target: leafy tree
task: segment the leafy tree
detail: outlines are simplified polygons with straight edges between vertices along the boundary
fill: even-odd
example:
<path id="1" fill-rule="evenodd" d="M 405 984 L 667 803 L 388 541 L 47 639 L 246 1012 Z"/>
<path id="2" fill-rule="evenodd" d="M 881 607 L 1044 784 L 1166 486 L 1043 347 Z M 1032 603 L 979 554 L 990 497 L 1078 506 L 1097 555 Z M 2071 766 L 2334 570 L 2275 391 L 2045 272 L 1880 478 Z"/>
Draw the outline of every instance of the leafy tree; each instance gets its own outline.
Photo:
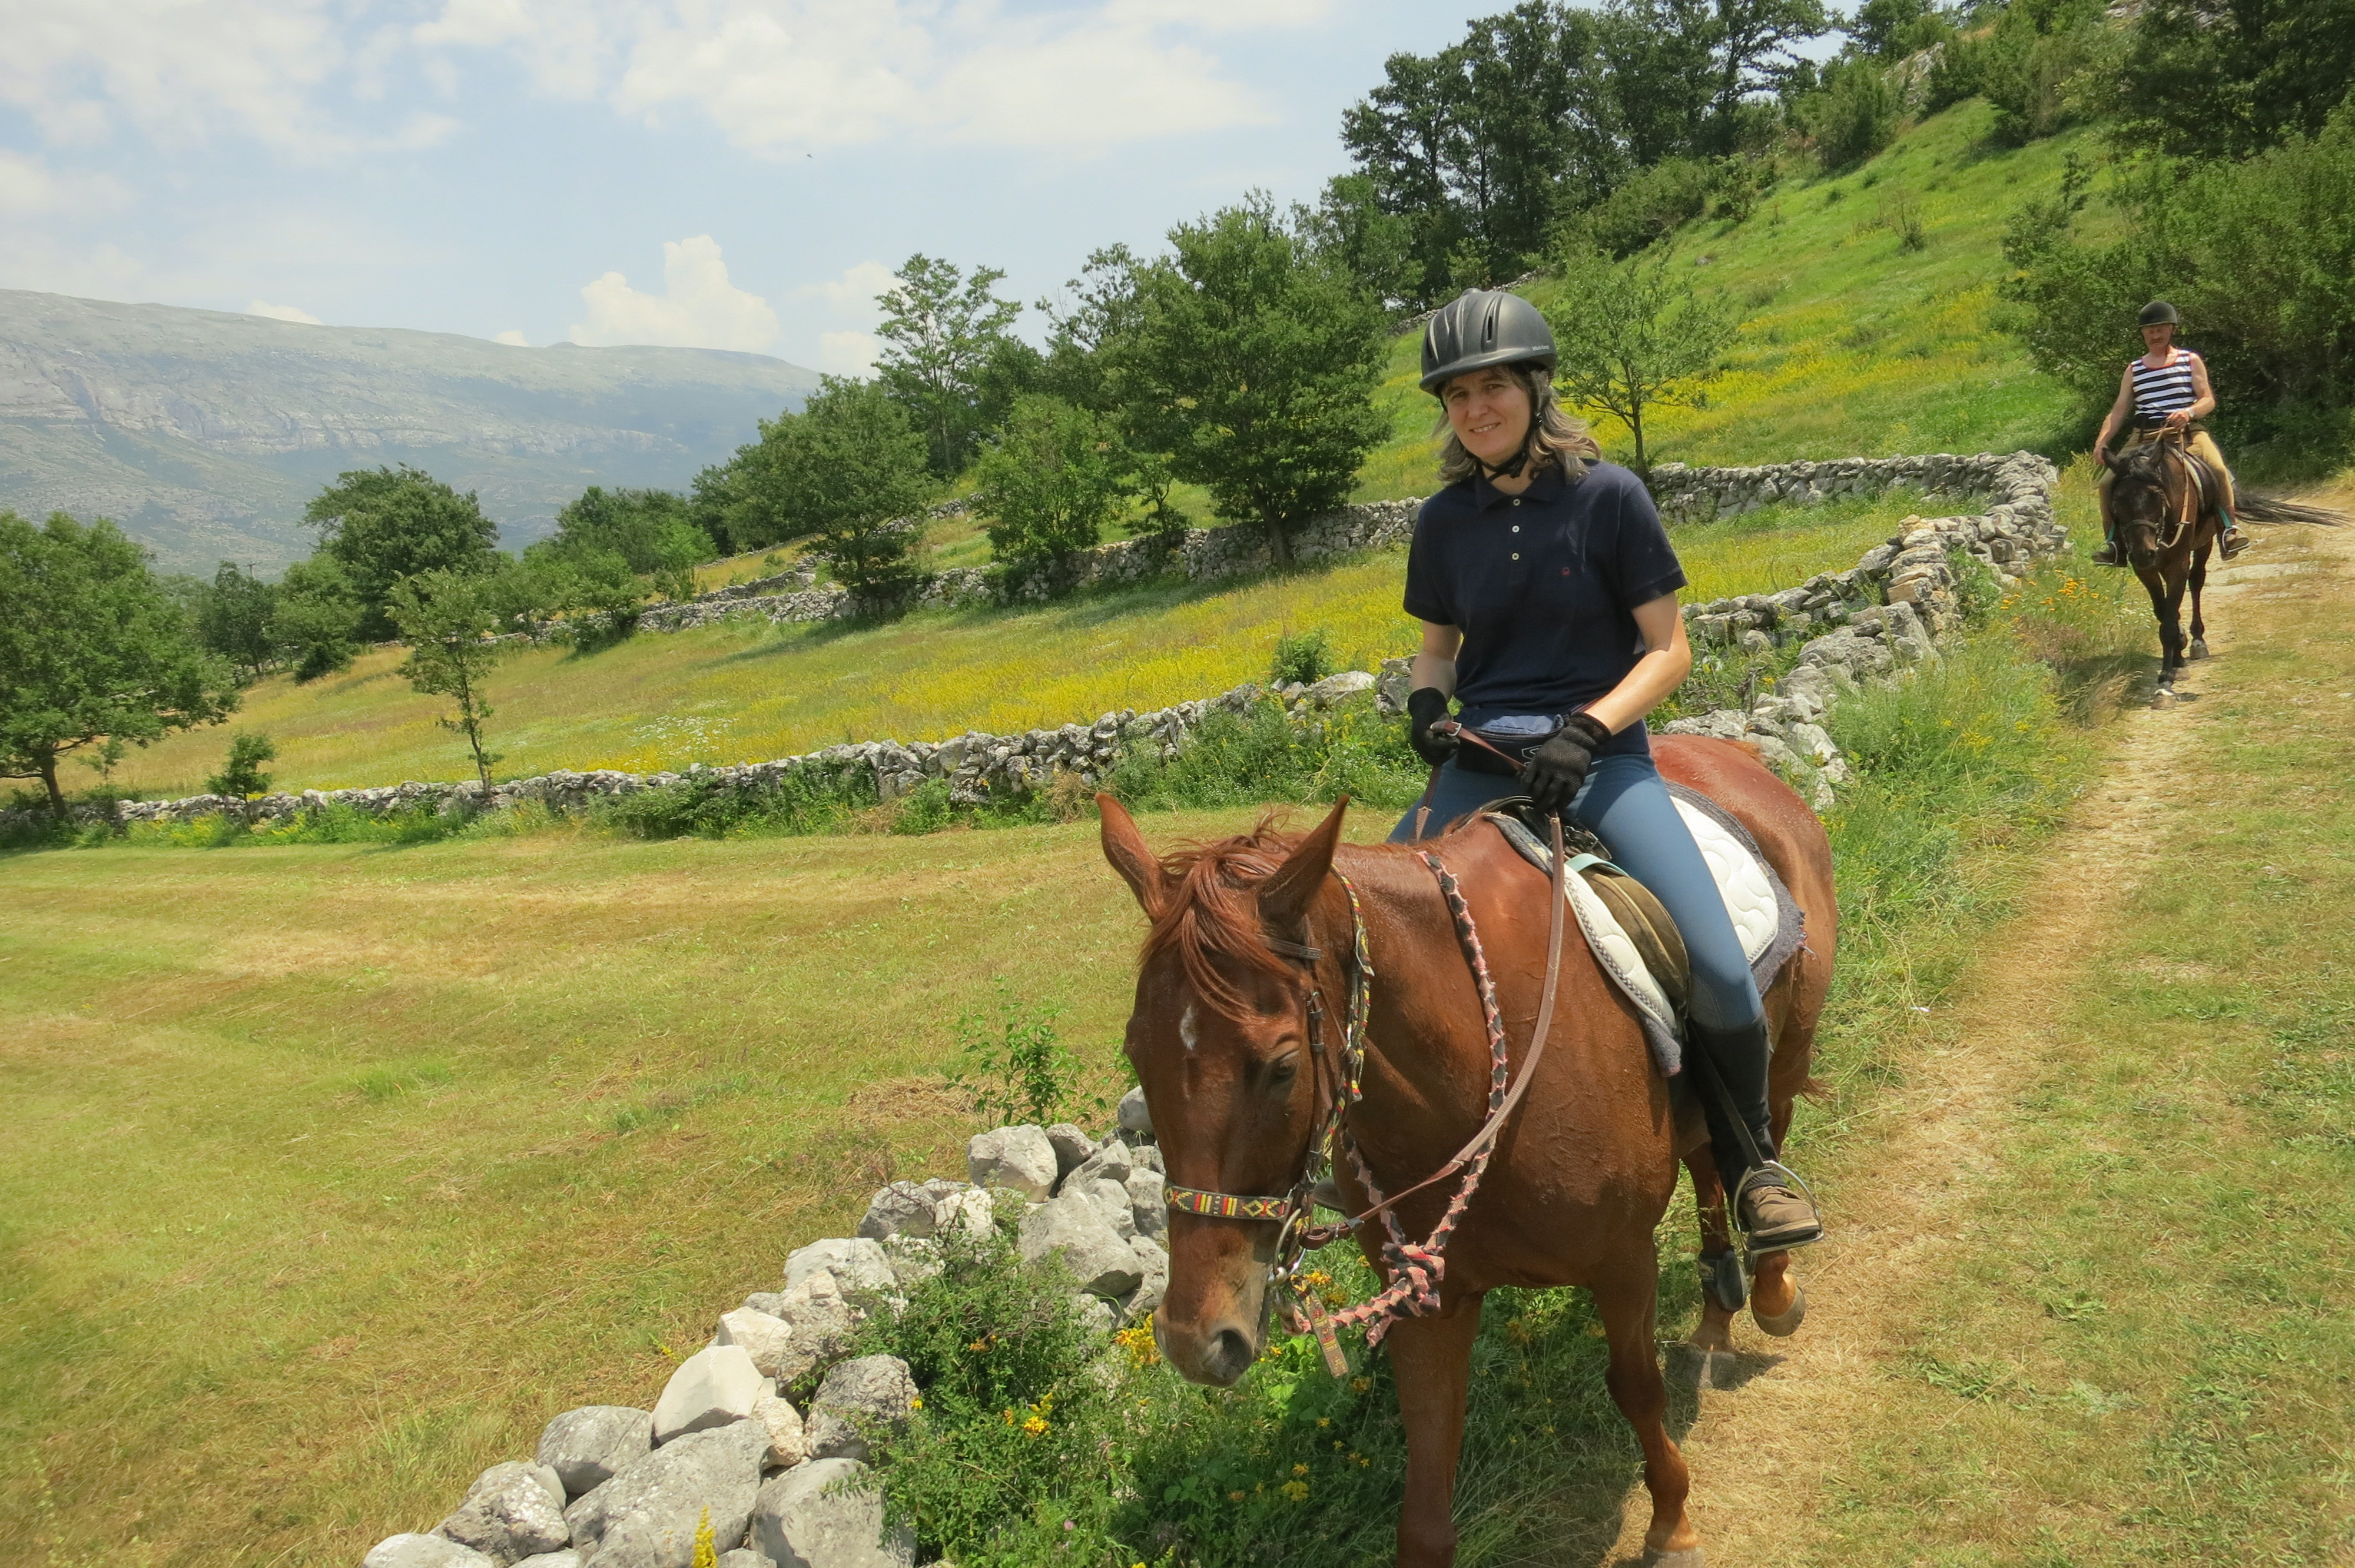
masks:
<path id="1" fill-rule="evenodd" d="M 1421 274 L 1415 260 L 1415 226 L 1404 217 L 1383 209 L 1374 180 L 1362 173 L 1337 176 L 1329 181 L 1316 207 L 1297 211 L 1295 223 L 1319 250 L 1360 281 L 1377 297 L 1394 306 L 1410 307 L 1422 297 Z"/>
<path id="2" fill-rule="evenodd" d="M 398 671 L 421 694 L 449 696 L 456 705 L 455 715 L 438 715 L 438 726 L 464 735 L 485 793 L 492 788 L 491 768 L 501 758 L 484 746 L 484 725 L 496 712 L 485 697 L 484 683 L 508 646 L 493 641 L 501 621 L 496 584 L 484 574 L 436 569 L 404 577 L 393 587 L 389 609 L 402 641 L 411 652 Z"/>
<path id="3" fill-rule="evenodd" d="M 308 682 L 350 667 L 358 651 L 363 609 L 346 570 L 335 556 L 320 554 L 291 565 L 279 587 L 272 610 L 269 634 L 277 657 L 293 665 L 297 682 Z"/>
<path id="4" fill-rule="evenodd" d="M 878 334 L 886 343 L 876 367 L 880 384 L 906 408 L 925 439 L 928 462 L 935 474 L 947 478 L 962 471 L 981 434 L 995 422 L 983 397 L 991 370 L 1003 368 L 1019 304 L 995 297 L 990 289 L 1005 276 L 1003 270 L 981 266 L 965 277 L 954 264 L 919 254 L 911 257 L 898 272 L 895 286 L 876 297 L 885 314 Z"/>
<path id="5" fill-rule="evenodd" d="M 1382 308 L 1358 281 L 1284 224 L 1264 196 L 1169 232 L 1174 255 L 1135 270 L 1134 322 L 1104 346 L 1141 446 L 1167 454 L 1173 476 L 1207 486 L 1220 515 L 1259 526 L 1278 561 L 1290 561 L 1290 533 L 1300 523 L 1345 501 L 1361 459 L 1385 433 L 1386 422 L 1370 403 L 1387 351 Z"/>
<path id="6" fill-rule="evenodd" d="M 0 510 L 0 777 L 39 779 L 56 812 L 67 810 L 56 772 L 59 757 L 93 743 L 147 744 L 173 730 L 219 721 L 237 705 L 237 685 L 229 665 L 199 645 L 185 612 L 155 582 L 144 550 L 102 518 L 87 525 L 60 512 L 38 528 L 11 511 Z"/>
<path id="7" fill-rule="evenodd" d="M 261 770 L 261 763 L 276 758 L 274 746 L 264 733 L 241 731 L 232 736 L 229 750 L 221 772 L 208 779 L 206 788 L 209 794 L 242 799 L 271 792 L 272 778 Z"/>
<path id="8" fill-rule="evenodd" d="M 2339 0 L 2152 0 L 2133 28 L 2131 44 L 2114 79 L 2108 104 L 2121 144 L 2189 155 L 2243 157 L 2297 134 L 2317 135 L 2355 79 L 2355 10 Z"/>
<path id="9" fill-rule="evenodd" d="M 1900 59 L 1940 43 L 1953 35 L 1954 26 L 1933 0 L 1865 0 L 1852 17 L 1838 25 L 1861 54 L 1883 61 Z"/>
<path id="10" fill-rule="evenodd" d="M 776 515 L 793 536 L 814 536 L 840 583 L 856 592 L 885 599 L 904 589 L 916 574 L 906 557 L 920 534 L 919 516 L 933 489 L 925 471 L 925 446 L 900 404 L 879 384 L 828 376 L 801 412 L 762 423 L 762 477 Z"/>
<path id="11" fill-rule="evenodd" d="M 1563 397 L 1574 405 L 1602 408 L 1626 423 L 1635 444 L 1634 466 L 1642 473 L 1650 471 L 1644 422 L 1646 412 L 1665 406 L 1700 406 L 1706 384 L 1718 375 L 1740 324 L 1732 302 L 1696 291 L 1689 269 L 1673 272 L 1671 257 L 1663 249 L 1614 263 L 1595 253 L 1572 251 L 1561 258 L 1562 287 L 1545 313 L 1555 333 L 1560 359 L 1554 377 Z"/>
<path id="12" fill-rule="evenodd" d="M 1897 90 L 1881 66 L 1865 58 L 1835 62 L 1825 71 L 1820 89 L 1802 101 L 1801 116 L 1828 170 L 1842 170 L 1859 164 L 1888 147 L 1894 141 L 1903 108 Z"/>
<path id="13" fill-rule="evenodd" d="M 497 568 L 496 526 L 482 514 L 474 493 L 459 493 L 425 471 L 405 465 L 344 473 L 307 505 L 304 519 L 321 535 L 321 552 L 341 563 L 361 610 L 358 635 L 372 641 L 394 635 L 389 602 L 392 588 L 401 577 L 428 571 L 484 572 Z"/>
<path id="14" fill-rule="evenodd" d="M 1058 398 L 1032 393 L 1020 397 L 996 444 L 985 449 L 975 466 L 976 499 L 986 517 L 994 556 L 1000 562 L 1024 567 L 1048 566 L 1097 544 L 1103 524 L 1117 514 L 1136 488 L 1136 468 L 1108 418 Z"/>
<path id="15" fill-rule="evenodd" d="M 250 679 L 258 679 L 279 656 L 279 648 L 271 630 L 279 595 L 276 587 L 224 560 L 197 602 L 197 632 L 204 646 L 243 671 Z"/>
<path id="16" fill-rule="evenodd" d="M 559 512 L 557 534 L 528 550 L 581 561 L 603 553 L 621 557 L 629 573 L 654 577 L 657 591 L 673 599 L 693 597 L 692 567 L 719 554 L 714 539 L 693 520 L 687 499 L 669 491 L 591 488 Z"/>

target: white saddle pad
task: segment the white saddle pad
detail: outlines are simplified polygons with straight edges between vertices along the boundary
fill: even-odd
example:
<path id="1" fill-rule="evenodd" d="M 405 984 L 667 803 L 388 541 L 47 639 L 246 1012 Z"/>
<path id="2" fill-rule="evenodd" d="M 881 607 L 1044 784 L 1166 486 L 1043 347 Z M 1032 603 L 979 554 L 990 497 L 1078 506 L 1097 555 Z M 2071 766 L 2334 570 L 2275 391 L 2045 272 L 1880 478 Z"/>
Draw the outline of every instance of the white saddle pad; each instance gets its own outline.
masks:
<path id="1" fill-rule="evenodd" d="M 1779 906 L 1773 882 L 1753 853 L 1717 821 L 1681 798 L 1675 803 L 1709 865 L 1746 958 L 1753 963 L 1774 943 L 1780 927 Z M 1664 991 L 1646 966 L 1636 948 L 1611 911 L 1581 875 L 1566 881 L 1566 894 L 1573 914 L 1606 972 L 1650 1022 L 1672 1036 L 1679 1026 Z"/>

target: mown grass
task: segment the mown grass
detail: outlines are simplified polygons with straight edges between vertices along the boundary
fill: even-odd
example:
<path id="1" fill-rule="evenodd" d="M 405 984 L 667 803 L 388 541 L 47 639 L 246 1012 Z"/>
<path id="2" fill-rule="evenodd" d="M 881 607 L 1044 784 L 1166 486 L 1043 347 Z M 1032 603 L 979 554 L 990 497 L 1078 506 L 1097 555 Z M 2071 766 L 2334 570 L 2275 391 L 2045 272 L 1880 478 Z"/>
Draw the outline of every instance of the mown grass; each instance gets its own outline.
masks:
<path id="1" fill-rule="evenodd" d="M 1400 607 L 1404 554 L 1395 549 L 1324 568 L 1234 583 L 1152 586 L 1022 610 L 932 611 L 887 624 L 776 627 L 752 618 L 679 634 L 644 634 L 594 652 L 546 646 L 514 652 L 487 683 L 502 778 L 562 768 L 645 770 L 795 755 L 847 739 L 944 737 L 970 727 L 999 732 L 1092 720 L 1106 710 L 1155 708 L 1266 677 L 1276 641 L 1289 631 L 1326 630 L 1339 667 L 1366 669 L 1415 646 L 1415 624 Z M 280 789 L 334 788 L 463 776 L 465 758 L 434 721 L 441 702 L 414 694 L 394 672 L 401 653 L 392 647 L 367 652 L 350 672 L 304 685 L 276 675 L 249 689 L 235 726 L 266 731 L 278 747 L 272 773 Z M 1779 506 L 1677 534 L 1695 599 L 1786 586 L 1820 570 L 1846 567 L 1921 500 L 1899 494 L 1810 509 Z M 228 731 L 215 728 L 177 735 L 124 761 L 115 781 L 153 798 L 196 793 L 218 767 Z"/>

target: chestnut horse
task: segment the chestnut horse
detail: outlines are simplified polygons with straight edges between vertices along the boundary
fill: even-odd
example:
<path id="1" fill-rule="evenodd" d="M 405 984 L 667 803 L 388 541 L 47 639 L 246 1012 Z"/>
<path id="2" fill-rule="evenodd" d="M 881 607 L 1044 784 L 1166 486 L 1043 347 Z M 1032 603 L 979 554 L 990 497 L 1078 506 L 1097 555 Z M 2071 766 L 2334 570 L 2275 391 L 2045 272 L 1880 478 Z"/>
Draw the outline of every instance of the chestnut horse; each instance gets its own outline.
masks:
<path id="1" fill-rule="evenodd" d="M 2226 524 L 2222 506 L 2199 482 L 2204 469 L 2179 440 L 2164 437 L 2139 444 L 2114 461 L 2110 502 L 2115 534 L 2126 557 L 2149 595 L 2162 641 L 2163 657 L 2158 686 L 2160 705 L 2171 701 L 2177 673 L 2187 661 L 2208 658 L 2200 601 L 2210 556 Z M 2180 611 L 2188 587 L 2192 606 L 2188 646 Z"/>
<path id="2" fill-rule="evenodd" d="M 1436 1170 L 1483 1124 L 1492 1077 L 1491 1050 L 1472 973 L 1424 851 L 1433 852 L 1462 885 L 1493 978 L 1516 1072 L 1527 1054 L 1547 962 L 1550 884 L 1489 825 L 1475 822 L 1418 845 L 1342 846 L 1345 801 L 1308 834 L 1258 832 L 1157 856 L 1117 801 L 1101 796 L 1103 850 L 1151 919 L 1124 1048 L 1141 1081 L 1171 1182 L 1211 1192 L 1281 1197 L 1299 1181 L 1326 1109 L 1314 1050 L 1333 1048 L 1331 1000 L 1349 996 L 1353 888 L 1373 969 L 1362 1100 L 1348 1112 L 1348 1130 L 1382 1189 L 1397 1194 Z M 1666 1390 L 1654 1340 L 1657 1267 L 1653 1232 L 1673 1193 L 1680 1155 L 1694 1173 L 1705 1209 L 1723 1203 L 1700 1118 L 1654 1069 L 1636 1014 L 1573 932 L 1564 943 L 1550 1044 L 1446 1251 L 1438 1313 L 1398 1319 L 1388 1333 L 1410 1450 L 1396 1555 L 1403 1568 L 1434 1568 L 1454 1560 L 1453 1495 L 1482 1298 L 1492 1287 L 1582 1286 L 1593 1292 L 1609 1344 L 1608 1389 L 1640 1439 L 1653 1509 L 1646 1546 L 1678 1564 L 1700 1562 L 1700 1537 L 1687 1516 L 1688 1468 L 1665 1428 Z M 1808 916 L 1808 939 L 1765 996 L 1775 1047 L 1769 1091 L 1778 1142 L 1807 1075 L 1813 1038 L 1832 967 L 1835 911 L 1829 844 L 1813 812 L 1744 746 L 1675 736 L 1654 742 L 1661 771 L 1719 801 L 1745 824 Z M 1261 1353 L 1268 1326 L 1278 1221 L 1172 1211 L 1167 1290 L 1153 1321 L 1165 1355 L 1190 1381 L 1231 1386 Z M 1784 1252 L 1759 1258 L 1752 1306 L 1761 1321 L 1791 1331 L 1802 1303 Z M 1451 1180 L 1397 1204 L 1411 1237 L 1428 1235 L 1455 1191 Z M 1731 1311 L 1712 1302 L 1696 1340 L 1723 1346 Z M 1353 1214 L 1369 1200 L 1346 1162 L 1335 1174 Z M 1380 1270 L 1371 1221 L 1358 1234 Z M 1327 1000 L 1322 1027 L 1311 1018 L 1311 991 Z"/>

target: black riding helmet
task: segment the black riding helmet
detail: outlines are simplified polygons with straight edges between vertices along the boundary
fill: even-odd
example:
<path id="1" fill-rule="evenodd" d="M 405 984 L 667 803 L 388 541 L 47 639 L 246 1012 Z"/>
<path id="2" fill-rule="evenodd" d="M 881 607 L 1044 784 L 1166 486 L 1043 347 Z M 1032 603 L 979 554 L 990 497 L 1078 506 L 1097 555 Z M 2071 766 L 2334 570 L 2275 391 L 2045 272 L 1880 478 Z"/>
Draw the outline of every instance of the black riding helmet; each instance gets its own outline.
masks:
<path id="1" fill-rule="evenodd" d="M 1422 388 L 1435 395 L 1447 380 L 1470 371 L 1501 365 L 1535 364 L 1550 372 L 1557 364 L 1557 351 L 1550 329 L 1538 308 L 1513 292 L 1475 289 L 1438 310 L 1427 323 L 1422 347 Z"/>
<path id="2" fill-rule="evenodd" d="M 2169 301 L 2154 300 L 2142 308 L 2138 316 L 2138 326 L 2144 327 L 2158 324 L 2179 325 L 2179 316 L 2176 308 Z"/>

